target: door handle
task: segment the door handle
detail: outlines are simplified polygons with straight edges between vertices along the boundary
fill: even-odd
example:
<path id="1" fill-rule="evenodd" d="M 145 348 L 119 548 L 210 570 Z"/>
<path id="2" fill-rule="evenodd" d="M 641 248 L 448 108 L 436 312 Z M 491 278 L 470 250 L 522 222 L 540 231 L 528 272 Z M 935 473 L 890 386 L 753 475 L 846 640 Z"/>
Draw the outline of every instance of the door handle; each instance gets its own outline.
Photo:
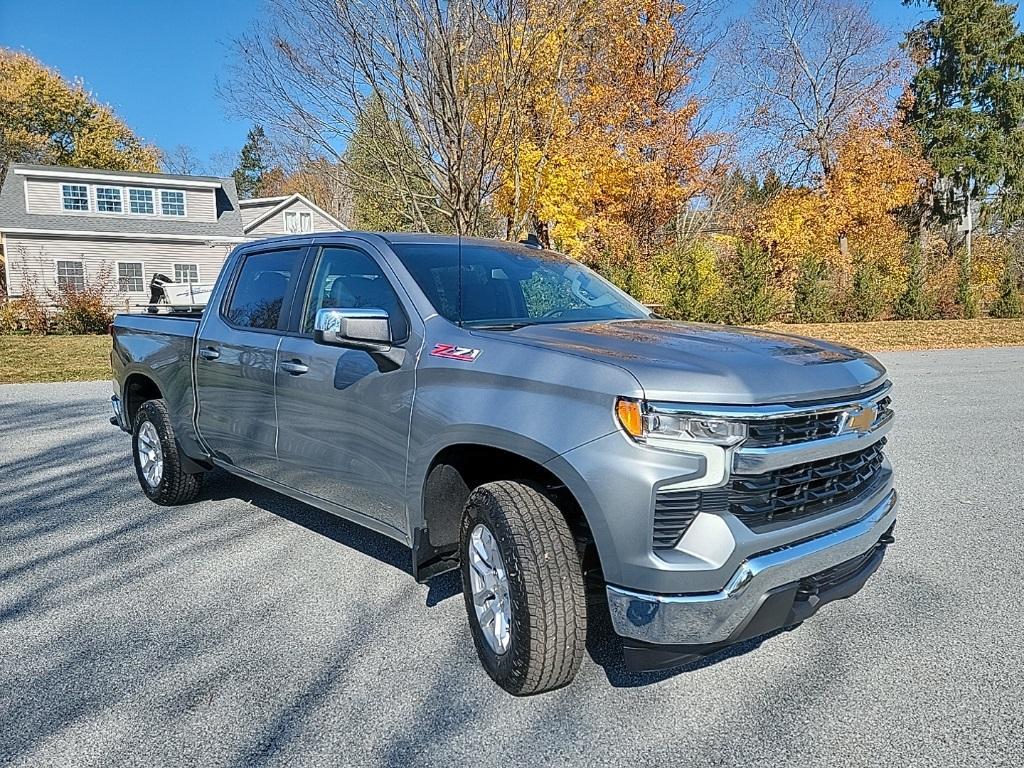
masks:
<path id="1" fill-rule="evenodd" d="M 305 374 L 309 370 L 308 366 L 297 360 L 293 360 L 289 361 L 284 361 L 279 364 L 280 368 L 290 374 L 295 376 Z"/>
<path id="2" fill-rule="evenodd" d="M 210 347 L 200 349 L 198 353 L 201 358 L 211 361 L 216 360 L 220 357 L 220 352 L 216 348 Z"/>

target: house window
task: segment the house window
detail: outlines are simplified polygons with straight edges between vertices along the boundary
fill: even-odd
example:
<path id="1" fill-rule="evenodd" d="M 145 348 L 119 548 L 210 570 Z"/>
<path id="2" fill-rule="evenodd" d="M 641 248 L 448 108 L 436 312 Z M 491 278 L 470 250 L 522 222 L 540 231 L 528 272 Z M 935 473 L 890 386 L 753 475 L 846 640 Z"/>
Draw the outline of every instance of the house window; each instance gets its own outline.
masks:
<path id="1" fill-rule="evenodd" d="M 118 287 L 120 292 L 125 293 L 140 293 L 144 291 L 143 272 L 143 264 L 140 262 L 120 262 L 118 265 Z"/>
<path id="2" fill-rule="evenodd" d="M 88 191 L 86 185 L 68 184 L 64 184 L 62 187 L 63 209 L 70 211 L 89 211 L 89 204 Z"/>
<path id="3" fill-rule="evenodd" d="M 152 214 L 155 212 L 153 190 L 149 189 L 129 189 L 129 207 L 130 213 L 137 214 Z"/>
<path id="4" fill-rule="evenodd" d="M 58 260 L 56 263 L 56 273 L 58 290 L 85 291 L 85 276 L 83 262 L 74 260 Z"/>
<path id="5" fill-rule="evenodd" d="M 95 189 L 97 211 L 111 213 L 122 213 L 122 202 L 121 189 L 116 187 L 107 187 L 97 186 Z"/>
<path id="6" fill-rule="evenodd" d="M 164 215 L 175 216 L 185 216 L 185 197 L 183 191 L 167 190 L 160 190 L 161 210 Z"/>
<path id="7" fill-rule="evenodd" d="M 313 231 L 312 222 L 312 213 L 308 212 L 298 212 L 290 211 L 284 213 L 285 227 L 286 233 L 305 233 Z"/>
<path id="8" fill-rule="evenodd" d="M 199 283 L 198 267 L 196 264 L 174 264 L 174 279 L 176 283 Z"/>

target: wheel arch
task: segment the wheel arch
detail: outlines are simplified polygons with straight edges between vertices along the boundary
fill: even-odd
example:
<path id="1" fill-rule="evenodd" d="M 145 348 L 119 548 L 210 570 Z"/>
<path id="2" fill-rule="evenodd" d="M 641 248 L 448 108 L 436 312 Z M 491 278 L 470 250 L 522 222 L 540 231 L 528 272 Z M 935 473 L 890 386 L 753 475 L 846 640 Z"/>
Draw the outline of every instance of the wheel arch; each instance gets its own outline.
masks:
<path id="1" fill-rule="evenodd" d="M 557 455 L 544 446 L 520 435 L 506 435 L 499 429 L 496 434 L 453 437 L 440 445 L 436 445 L 413 486 L 415 497 L 410 508 L 410 528 L 412 532 L 414 574 L 420 582 L 457 566 L 459 526 L 466 501 L 473 489 L 485 483 L 500 480 L 528 480 L 537 483 L 554 501 L 565 517 L 579 545 L 586 571 L 601 568 L 584 508 L 560 471 L 547 464 Z"/>

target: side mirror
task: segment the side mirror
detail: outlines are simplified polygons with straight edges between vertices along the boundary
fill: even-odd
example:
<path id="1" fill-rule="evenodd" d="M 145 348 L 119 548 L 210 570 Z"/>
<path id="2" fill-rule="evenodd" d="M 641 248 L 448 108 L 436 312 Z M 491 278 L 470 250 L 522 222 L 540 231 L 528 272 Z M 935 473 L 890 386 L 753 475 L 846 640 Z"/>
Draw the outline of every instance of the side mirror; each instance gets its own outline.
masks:
<path id="1" fill-rule="evenodd" d="M 391 349 L 392 341 L 388 314 L 385 310 L 376 308 L 325 308 L 317 311 L 314 326 L 314 340 L 321 344 L 348 347 L 373 352 L 385 352 Z"/>

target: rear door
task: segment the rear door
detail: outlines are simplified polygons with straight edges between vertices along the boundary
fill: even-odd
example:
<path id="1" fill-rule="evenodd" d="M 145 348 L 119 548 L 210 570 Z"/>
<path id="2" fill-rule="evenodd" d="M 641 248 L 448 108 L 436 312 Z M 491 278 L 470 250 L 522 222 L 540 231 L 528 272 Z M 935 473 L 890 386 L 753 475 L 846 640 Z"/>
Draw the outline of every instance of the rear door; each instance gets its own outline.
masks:
<path id="1" fill-rule="evenodd" d="M 272 478 L 276 465 L 276 438 L 277 424 L 274 394 L 277 353 L 290 316 L 293 292 L 298 284 L 306 246 L 251 250 L 244 254 L 221 301 L 206 309 L 197 344 L 196 383 L 199 404 L 198 421 L 200 434 L 219 459 L 245 470 Z"/>
<path id="2" fill-rule="evenodd" d="M 277 382 L 278 444 L 279 468 L 277 478 L 289 486 L 351 509 L 403 533 L 407 527 L 405 508 L 405 472 L 416 358 L 421 339 L 418 319 L 415 328 L 409 320 L 418 316 L 402 302 L 389 271 L 369 251 L 349 245 L 324 245 L 317 250 L 309 288 L 294 318 L 297 334 L 284 337 L 278 350 Z M 313 340 L 313 323 L 317 309 L 324 308 L 378 308 L 388 311 L 394 345 L 407 349 L 403 364 L 396 368 L 380 364 L 366 351 L 319 344 Z"/>

